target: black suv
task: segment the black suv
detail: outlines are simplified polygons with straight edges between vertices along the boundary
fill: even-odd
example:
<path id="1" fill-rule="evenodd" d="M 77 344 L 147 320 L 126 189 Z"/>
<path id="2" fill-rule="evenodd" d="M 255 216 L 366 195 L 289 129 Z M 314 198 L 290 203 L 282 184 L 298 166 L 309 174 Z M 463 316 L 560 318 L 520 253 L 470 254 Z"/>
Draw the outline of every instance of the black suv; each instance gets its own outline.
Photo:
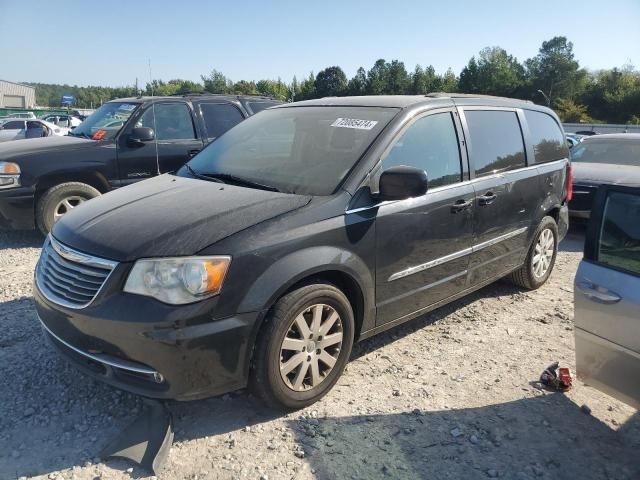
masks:
<path id="1" fill-rule="evenodd" d="M 271 106 L 282 103 L 268 97 L 252 96 L 224 96 L 208 94 L 192 94 L 183 96 L 161 97 L 144 97 L 120 99 L 106 103 L 67 136 L 37 139 L 27 142 L 10 142 L 0 145 L 0 218 L 15 228 L 28 229 L 36 225 L 46 234 L 59 218 L 77 205 L 112 189 L 163 173 L 175 171 L 211 141 L 247 117 Z"/>
<path id="2" fill-rule="evenodd" d="M 34 295 L 37 311 L 48 338 L 81 368 L 111 384 L 151 397 L 189 399 L 214 395 L 249 385 L 269 403 L 296 409 L 316 401 L 335 384 L 349 358 L 353 343 L 410 320 L 505 276 L 526 289 L 539 288 L 548 278 L 554 265 L 558 244 L 568 229 L 569 161 L 561 123 L 550 109 L 510 99 L 453 95 L 324 98 L 274 107 L 243 122 L 211 144 L 176 173 L 163 175 L 90 201 L 56 223 L 46 242 L 36 269 Z"/>

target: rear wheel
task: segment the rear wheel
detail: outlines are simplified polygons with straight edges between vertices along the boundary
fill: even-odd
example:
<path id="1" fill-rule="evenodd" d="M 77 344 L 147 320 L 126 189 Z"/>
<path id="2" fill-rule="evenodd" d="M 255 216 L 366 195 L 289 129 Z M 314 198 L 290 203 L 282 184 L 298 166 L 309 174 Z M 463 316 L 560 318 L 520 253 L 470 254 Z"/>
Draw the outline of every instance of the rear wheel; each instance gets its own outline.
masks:
<path id="1" fill-rule="evenodd" d="M 47 190 L 39 199 L 36 208 L 36 224 L 43 234 L 47 235 L 53 227 L 54 224 L 67 213 L 86 201 L 92 198 L 99 196 L 100 192 L 92 186 L 78 182 L 67 182 L 55 186 Z"/>
<path id="2" fill-rule="evenodd" d="M 524 264 L 517 270 L 511 273 L 508 278 L 511 282 L 521 287 L 532 290 L 540 287 L 547 281 L 553 269 L 557 253 L 558 243 L 558 231 L 556 221 L 551 217 L 548 216 L 543 218 L 538 228 Z"/>
<path id="3" fill-rule="evenodd" d="M 251 377 L 252 390 L 271 406 L 292 409 L 303 408 L 317 401 L 331 389 L 343 371 L 351 352 L 354 334 L 354 319 L 350 303 L 341 290 L 329 284 L 314 284 L 302 287 L 282 297 L 274 307 L 259 335 L 254 356 Z"/>

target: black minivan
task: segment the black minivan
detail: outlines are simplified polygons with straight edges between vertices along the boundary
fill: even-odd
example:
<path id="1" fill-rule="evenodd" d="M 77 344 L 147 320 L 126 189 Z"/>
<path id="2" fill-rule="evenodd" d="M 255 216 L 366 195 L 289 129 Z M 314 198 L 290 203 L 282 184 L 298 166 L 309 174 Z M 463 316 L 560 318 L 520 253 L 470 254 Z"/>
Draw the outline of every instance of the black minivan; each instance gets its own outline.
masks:
<path id="1" fill-rule="evenodd" d="M 562 126 L 552 110 L 527 102 L 501 98 L 447 94 L 327 98 L 272 107 L 242 122 L 208 146 L 175 174 L 167 174 L 118 190 L 83 204 L 56 223 L 44 246 L 36 269 L 34 293 L 38 314 L 48 339 L 79 367 L 113 385 L 150 397 L 186 400 L 209 396 L 249 386 L 269 404 L 300 409 L 328 393 L 342 372 L 355 342 L 412 319 L 505 276 L 526 289 L 539 288 L 548 278 L 554 265 L 558 244 L 567 232 L 570 166 Z"/>

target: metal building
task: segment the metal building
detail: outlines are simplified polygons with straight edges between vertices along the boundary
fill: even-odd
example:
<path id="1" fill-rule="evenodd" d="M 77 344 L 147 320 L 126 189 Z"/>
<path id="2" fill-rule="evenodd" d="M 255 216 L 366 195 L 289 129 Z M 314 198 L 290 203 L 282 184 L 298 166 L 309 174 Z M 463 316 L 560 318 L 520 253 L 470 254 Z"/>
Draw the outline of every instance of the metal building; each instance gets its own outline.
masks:
<path id="1" fill-rule="evenodd" d="M 35 89 L 36 88 L 8 81 L 0 80 L 0 108 L 33 108 L 36 104 L 35 93 Z"/>

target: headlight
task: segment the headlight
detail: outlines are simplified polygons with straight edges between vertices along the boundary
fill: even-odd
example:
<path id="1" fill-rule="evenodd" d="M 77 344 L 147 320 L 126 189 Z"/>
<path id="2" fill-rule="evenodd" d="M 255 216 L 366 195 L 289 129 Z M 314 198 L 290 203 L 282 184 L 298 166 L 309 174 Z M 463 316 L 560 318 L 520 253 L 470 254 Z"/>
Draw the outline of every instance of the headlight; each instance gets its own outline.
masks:
<path id="1" fill-rule="evenodd" d="M 225 256 L 211 256 L 209 257 L 181 257 L 138 260 L 134 265 L 128 277 L 124 287 L 125 292 L 148 296 L 169 304 L 183 304 L 192 303 L 217 294 L 220 292 L 232 257 Z"/>
<path id="2" fill-rule="evenodd" d="M 20 186 L 20 168 L 17 164 L 9 162 L 0 161 L 0 188 L 7 188 L 16 186 Z"/>

